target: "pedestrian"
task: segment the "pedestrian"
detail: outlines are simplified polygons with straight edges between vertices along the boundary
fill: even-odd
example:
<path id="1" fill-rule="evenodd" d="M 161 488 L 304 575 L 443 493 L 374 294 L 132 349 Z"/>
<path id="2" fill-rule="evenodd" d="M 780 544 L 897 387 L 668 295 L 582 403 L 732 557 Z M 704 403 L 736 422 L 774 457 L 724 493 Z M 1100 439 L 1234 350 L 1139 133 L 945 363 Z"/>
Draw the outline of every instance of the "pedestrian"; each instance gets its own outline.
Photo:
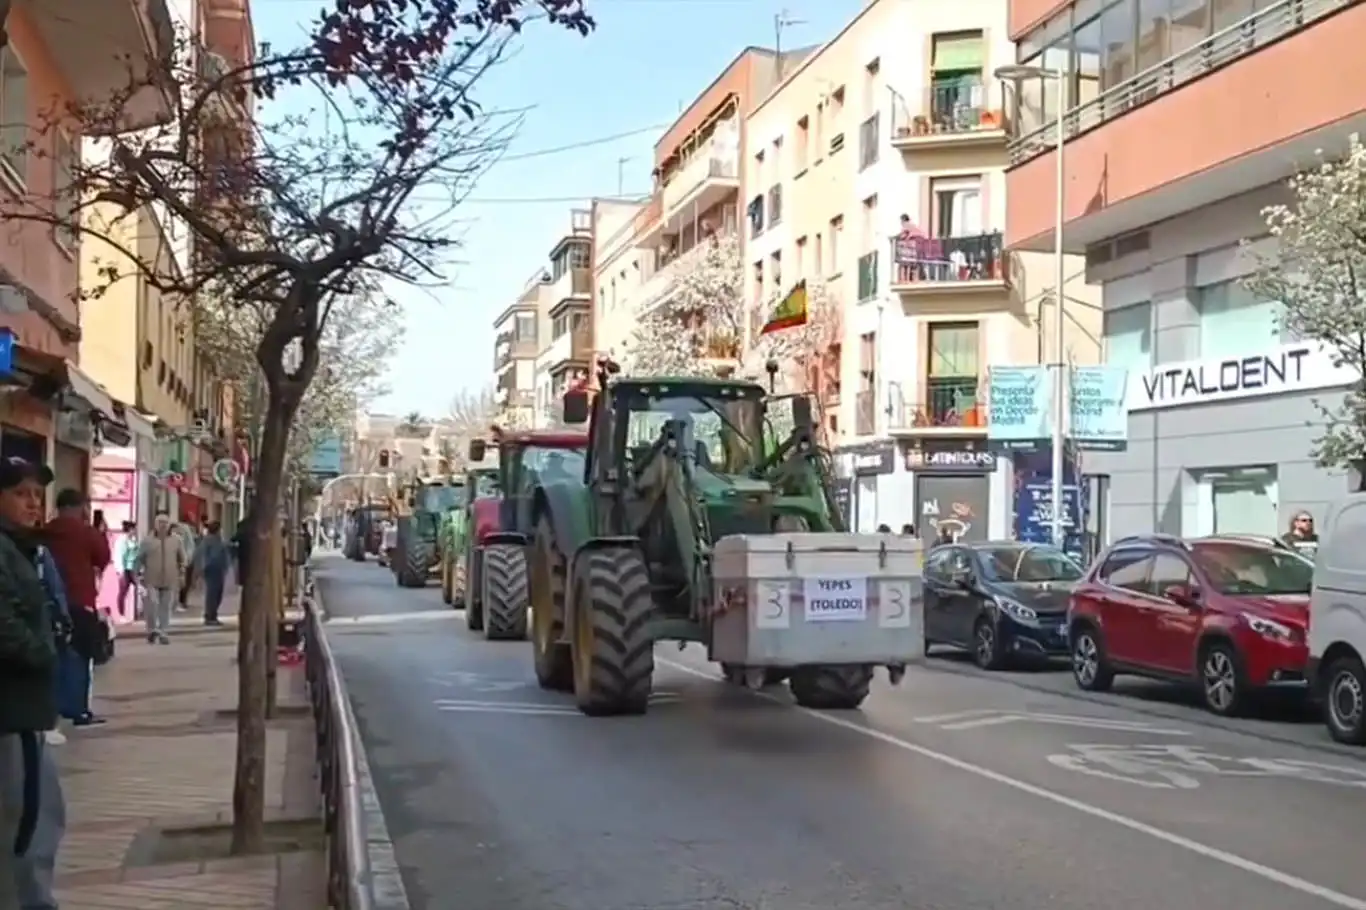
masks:
<path id="1" fill-rule="evenodd" d="M 217 627 L 222 625 L 219 616 L 227 575 L 231 560 L 228 546 L 221 536 L 219 522 L 211 521 L 206 524 L 205 532 L 197 544 L 192 569 L 203 579 L 205 591 L 204 620 L 205 626 Z"/>
<path id="2" fill-rule="evenodd" d="M 186 569 L 186 558 L 181 539 L 172 531 L 169 515 L 163 512 L 155 515 L 153 533 L 140 544 L 138 555 L 138 572 L 147 591 L 149 603 L 145 607 L 145 625 L 148 643 L 168 644 L 170 621 L 179 588 Z"/>
<path id="3" fill-rule="evenodd" d="M 44 735 L 57 726 L 58 710 L 55 677 L 58 665 L 58 644 L 67 631 L 55 622 L 57 607 L 47 593 L 38 565 L 41 558 L 39 538 L 44 506 L 44 487 L 53 481 L 51 470 L 19 458 L 0 460 L 0 844 L 0 907 L 27 910 L 57 910 L 52 886 L 58 850 L 65 827 L 65 807 L 58 770 Z"/>
<path id="4" fill-rule="evenodd" d="M 184 569 L 178 585 L 177 598 L 175 606 L 176 611 L 183 612 L 188 611 L 188 597 L 194 581 L 193 555 L 197 544 L 195 533 L 190 523 L 182 521 L 174 524 L 173 529 L 176 537 L 183 549 L 183 561 Z"/>
<path id="5" fill-rule="evenodd" d="M 55 562 L 65 594 L 72 628 L 72 645 L 63 654 L 64 697 L 61 714 L 78 726 L 100 723 L 89 707 L 93 662 L 108 640 L 107 630 L 98 610 L 98 580 L 111 562 L 111 553 L 106 535 L 87 520 L 89 502 L 80 490 L 69 488 L 60 491 L 56 499 L 57 515 L 45 527 L 45 540 Z"/>
<path id="6" fill-rule="evenodd" d="M 239 586 L 245 586 L 248 567 L 252 547 L 250 538 L 253 516 L 251 512 L 247 510 L 240 519 L 233 540 L 236 576 Z"/>
<path id="7" fill-rule="evenodd" d="M 1310 512 L 1302 510 L 1294 514 L 1289 529 L 1281 538 L 1282 542 L 1292 549 L 1310 558 L 1315 556 L 1320 541 L 1315 529 L 1314 518 Z"/>
<path id="8" fill-rule="evenodd" d="M 40 545 L 37 552 L 36 565 L 50 604 L 53 626 L 57 631 L 58 660 L 53 682 L 57 700 L 59 716 L 69 718 L 66 710 L 70 699 L 69 693 L 71 672 L 68 665 L 71 643 L 71 620 L 65 588 L 56 563 L 48 549 Z M 67 740 L 59 728 L 55 727 L 46 733 L 45 738 L 48 745 L 63 745 Z"/>
<path id="9" fill-rule="evenodd" d="M 122 616 L 126 616 L 126 600 L 129 590 L 133 591 L 135 600 L 134 615 L 138 613 L 136 574 L 138 543 L 135 522 L 125 520 L 121 525 L 122 535 L 115 548 L 114 563 L 119 574 L 117 601 L 118 612 Z"/>
<path id="10" fill-rule="evenodd" d="M 904 536 L 914 538 L 918 536 L 913 525 L 909 523 L 904 523 L 901 529 L 901 536 Z"/>
<path id="11" fill-rule="evenodd" d="M 877 528 L 877 533 L 882 534 L 888 534 L 892 533 L 890 525 L 883 523 L 885 524 L 879 524 Z"/>

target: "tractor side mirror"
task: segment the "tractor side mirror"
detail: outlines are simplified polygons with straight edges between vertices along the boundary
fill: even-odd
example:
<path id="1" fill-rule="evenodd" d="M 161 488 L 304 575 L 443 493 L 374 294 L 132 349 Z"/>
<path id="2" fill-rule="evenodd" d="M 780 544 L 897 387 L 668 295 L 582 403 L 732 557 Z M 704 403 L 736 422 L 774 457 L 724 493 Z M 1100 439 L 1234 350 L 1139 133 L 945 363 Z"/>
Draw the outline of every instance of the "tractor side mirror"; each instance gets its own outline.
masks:
<path id="1" fill-rule="evenodd" d="M 487 452 L 487 448 L 485 440 L 477 438 L 471 440 L 469 444 L 468 453 L 469 460 L 473 463 L 481 462 L 484 459 Z"/>
<path id="2" fill-rule="evenodd" d="M 566 424 L 577 425 L 587 422 L 589 417 L 589 407 L 587 393 L 581 390 L 573 390 L 565 393 L 562 400 L 563 412 L 563 419 Z"/>
<path id="3" fill-rule="evenodd" d="M 807 395 L 798 395 L 792 401 L 792 413 L 794 425 L 798 427 L 813 427 L 815 423 L 813 404 L 811 397 Z"/>

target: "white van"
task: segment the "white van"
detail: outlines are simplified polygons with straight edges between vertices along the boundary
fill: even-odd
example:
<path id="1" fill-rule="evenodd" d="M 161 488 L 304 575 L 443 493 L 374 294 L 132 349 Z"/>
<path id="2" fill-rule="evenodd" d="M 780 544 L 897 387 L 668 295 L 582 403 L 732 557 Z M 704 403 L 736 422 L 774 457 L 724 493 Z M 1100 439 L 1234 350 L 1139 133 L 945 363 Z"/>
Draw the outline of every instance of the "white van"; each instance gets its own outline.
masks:
<path id="1" fill-rule="evenodd" d="M 1366 746 L 1366 619 L 1366 493 L 1354 493 L 1333 506 L 1320 532 L 1310 604 L 1309 638 L 1309 680 L 1324 708 L 1324 719 L 1333 738 L 1341 743 Z"/>

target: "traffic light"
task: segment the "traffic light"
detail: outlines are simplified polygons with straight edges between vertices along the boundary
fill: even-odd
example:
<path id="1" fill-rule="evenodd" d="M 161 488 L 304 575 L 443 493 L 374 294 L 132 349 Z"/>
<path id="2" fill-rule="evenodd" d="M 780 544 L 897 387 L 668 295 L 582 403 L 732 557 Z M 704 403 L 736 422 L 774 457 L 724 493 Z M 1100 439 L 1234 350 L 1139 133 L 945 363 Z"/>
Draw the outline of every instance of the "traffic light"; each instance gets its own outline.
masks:
<path id="1" fill-rule="evenodd" d="M 388 469 L 390 466 L 390 452 L 387 450 L 381 450 L 378 454 L 378 463 L 380 468 Z"/>

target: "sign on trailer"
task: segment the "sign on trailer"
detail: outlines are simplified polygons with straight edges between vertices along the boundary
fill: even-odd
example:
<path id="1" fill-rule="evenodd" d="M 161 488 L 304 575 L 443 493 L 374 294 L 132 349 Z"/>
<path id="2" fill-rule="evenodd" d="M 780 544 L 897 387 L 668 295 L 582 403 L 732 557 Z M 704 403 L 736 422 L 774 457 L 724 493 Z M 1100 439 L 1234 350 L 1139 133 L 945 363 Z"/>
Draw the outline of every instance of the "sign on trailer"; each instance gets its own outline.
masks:
<path id="1" fill-rule="evenodd" d="M 805 618 L 807 622 L 848 621 L 861 621 L 867 618 L 867 577 L 825 577 L 804 579 Z"/>

